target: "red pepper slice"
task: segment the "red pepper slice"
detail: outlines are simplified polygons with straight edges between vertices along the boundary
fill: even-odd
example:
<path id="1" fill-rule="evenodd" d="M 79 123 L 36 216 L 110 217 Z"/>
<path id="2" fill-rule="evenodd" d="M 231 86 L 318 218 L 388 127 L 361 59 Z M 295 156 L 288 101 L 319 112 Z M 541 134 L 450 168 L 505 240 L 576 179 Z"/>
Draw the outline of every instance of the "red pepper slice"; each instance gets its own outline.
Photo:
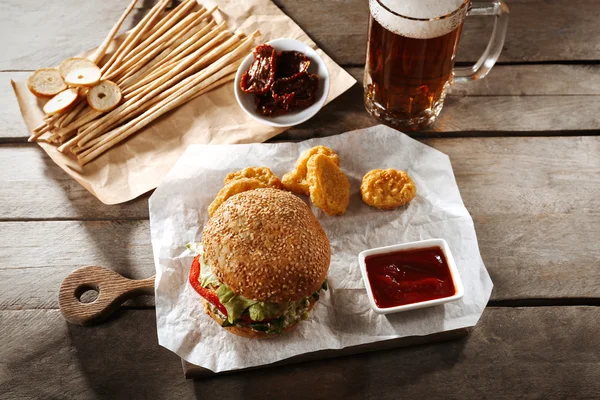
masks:
<path id="1" fill-rule="evenodd" d="M 200 271 L 200 267 L 199 256 L 194 258 L 191 266 L 189 278 L 190 283 L 197 293 L 203 297 L 217 308 L 223 315 L 228 316 L 227 310 L 220 301 L 214 290 L 202 287 L 199 281 Z"/>

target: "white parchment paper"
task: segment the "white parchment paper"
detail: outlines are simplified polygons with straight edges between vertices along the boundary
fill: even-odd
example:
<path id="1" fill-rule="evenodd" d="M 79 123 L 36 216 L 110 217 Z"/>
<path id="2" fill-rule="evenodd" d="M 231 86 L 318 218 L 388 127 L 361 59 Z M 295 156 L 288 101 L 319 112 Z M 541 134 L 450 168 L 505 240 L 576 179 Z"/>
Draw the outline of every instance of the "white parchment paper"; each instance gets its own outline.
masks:
<path id="1" fill-rule="evenodd" d="M 407 336 L 424 335 L 476 325 L 491 293 L 492 283 L 481 259 L 472 220 L 461 199 L 448 156 L 388 127 L 381 125 L 331 137 L 295 143 L 221 145 L 193 145 L 188 148 L 150 199 L 151 234 L 156 270 L 156 311 L 159 343 L 191 363 L 219 372 L 268 364 L 300 354 L 326 349 L 334 349 Z M 342 168 L 352 184 L 350 205 L 345 215 L 332 217 L 312 207 L 331 241 L 332 253 L 329 275 L 329 290 L 322 295 L 310 318 L 289 334 L 266 340 L 245 339 L 228 333 L 206 315 L 197 294 L 188 283 L 189 270 L 193 258 L 184 246 L 189 242 L 200 241 L 203 227 L 208 218 L 207 207 L 223 185 L 223 179 L 227 173 L 249 166 L 268 166 L 279 176 L 292 169 L 303 150 L 320 144 L 328 146 L 339 154 Z M 357 259 L 358 253 L 364 249 L 430 238 L 443 238 L 449 243 L 466 290 L 463 300 L 435 307 L 387 315 L 377 315 L 370 308 Z M 417 196 L 408 206 L 392 211 L 380 211 L 361 202 L 359 187 L 363 174 L 376 168 L 394 168 L 408 171 L 417 185 Z"/>

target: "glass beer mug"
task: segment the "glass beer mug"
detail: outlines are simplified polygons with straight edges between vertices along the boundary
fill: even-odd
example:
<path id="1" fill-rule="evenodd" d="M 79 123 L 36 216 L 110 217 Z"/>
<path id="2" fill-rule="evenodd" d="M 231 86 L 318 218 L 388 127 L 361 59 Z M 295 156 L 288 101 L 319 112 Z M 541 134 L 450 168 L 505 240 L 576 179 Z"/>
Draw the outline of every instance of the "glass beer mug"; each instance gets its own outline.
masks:
<path id="1" fill-rule="evenodd" d="M 503 47 L 508 21 L 508 8 L 503 1 L 475 2 L 468 0 L 369 0 L 370 15 L 364 83 L 364 93 L 365 107 L 369 113 L 396 127 L 413 130 L 422 128 L 432 123 L 441 111 L 448 88 L 454 82 L 462 82 L 485 77 L 497 60 Z M 491 15 L 496 17 L 491 38 L 484 53 L 474 66 L 453 68 L 464 20 L 467 15 Z"/>

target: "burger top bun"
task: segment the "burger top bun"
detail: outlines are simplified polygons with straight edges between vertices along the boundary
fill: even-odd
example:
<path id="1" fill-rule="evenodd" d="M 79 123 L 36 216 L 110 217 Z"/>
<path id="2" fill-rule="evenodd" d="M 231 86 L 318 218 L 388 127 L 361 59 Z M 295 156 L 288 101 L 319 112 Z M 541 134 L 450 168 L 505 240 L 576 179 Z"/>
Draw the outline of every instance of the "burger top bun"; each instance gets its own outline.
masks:
<path id="1" fill-rule="evenodd" d="M 288 192 L 275 189 L 265 188 L 243 192 L 228 199 L 215 213 L 205 226 L 202 239 L 207 264 L 211 267 L 220 282 L 224 283 L 236 294 L 258 301 L 280 302 L 295 301 L 311 295 L 319 289 L 326 278 L 330 262 L 330 243 L 319 222 L 306 204 L 296 196 Z"/>

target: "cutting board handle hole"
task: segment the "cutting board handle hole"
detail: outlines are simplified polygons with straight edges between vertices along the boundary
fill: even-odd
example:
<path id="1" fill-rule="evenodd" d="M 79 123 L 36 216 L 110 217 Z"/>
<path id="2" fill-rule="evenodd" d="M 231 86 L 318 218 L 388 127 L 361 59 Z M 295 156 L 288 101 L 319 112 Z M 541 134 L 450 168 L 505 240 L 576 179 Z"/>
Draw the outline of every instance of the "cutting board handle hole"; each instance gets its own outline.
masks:
<path id="1" fill-rule="evenodd" d="M 80 303 L 87 304 L 95 302 L 99 296 L 100 292 L 98 285 L 88 284 L 82 284 L 76 288 L 75 292 L 75 296 Z"/>

